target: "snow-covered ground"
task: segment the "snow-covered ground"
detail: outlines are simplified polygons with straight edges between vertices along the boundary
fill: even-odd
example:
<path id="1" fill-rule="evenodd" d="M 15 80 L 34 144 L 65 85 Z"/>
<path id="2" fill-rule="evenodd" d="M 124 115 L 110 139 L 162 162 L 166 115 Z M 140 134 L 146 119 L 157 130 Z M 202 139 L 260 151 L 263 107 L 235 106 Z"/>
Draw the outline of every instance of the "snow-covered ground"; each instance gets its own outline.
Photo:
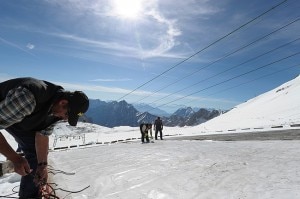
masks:
<path id="1" fill-rule="evenodd" d="M 138 143 L 118 144 L 93 148 L 69 150 L 69 151 L 50 153 L 54 168 L 58 168 L 70 172 L 75 172 L 75 176 L 69 176 L 58 174 L 54 176 L 54 181 L 68 190 L 79 190 L 89 185 L 92 187 L 79 194 L 74 194 L 72 198 L 92 198 L 96 199 L 101 198 L 110 199 L 123 198 L 138 199 L 142 198 L 161 199 L 229 198 L 276 198 L 280 199 L 285 198 L 300 198 L 300 171 L 299 167 L 300 159 L 299 141 L 234 142 L 165 141 L 158 141 L 153 144 L 142 144 Z M 62 196 L 67 195 L 60 192 Z"/>
<path id="2" fill-rule="evenodd" d="M 125 127 L 107 128 L 92 124 L 80 123 L 76 129 L 60 123 L 51 138 L 49 159 L 53 168 L 68 172 L 67 174 L 56 172 L 52 180 L 57 183 L 59 188 L 76 191 L 89 187 L 82 192 L 70 194 L 60 190 L 56 192 L 63 198 L 83 199 L 88 198 L 93 199 L 104 198 L 112 199 L 123 198 L 140 199 L 144 198 L 155 199 L 234 198 L 274 198 L 278 199 L 285 198 L 293 199 L 300 198 L 300 147 L 300 141 L 245 141 L 231 142 L 209 141 L 185 141 L 171 140 L 166 136 L 164 141 L 159 140 L 149 144 L 141 144 L 139 139 L 140 135 L 139 128 Z M 163 131 L 165 135 L 174 136 L 225 133 L 290 129 L 300 128 L 295 126 L 300 123 L 300 77 L 297 78 L 277 88 L 240 105 L 229 112 L 205 123 L 194 127 L 165 127 Z M 16 174 L 7 174 L 0 178 L 0 195 L 12 194 L 12 189 L 19 184 L 20 177 Z M 16 148 L 14 141 L 5 131 L 1 130 L 12 145 Z M 66 175 L 73 172 L 75 175 Z M 279 128 L 273 129 L 274 125 Z"/>

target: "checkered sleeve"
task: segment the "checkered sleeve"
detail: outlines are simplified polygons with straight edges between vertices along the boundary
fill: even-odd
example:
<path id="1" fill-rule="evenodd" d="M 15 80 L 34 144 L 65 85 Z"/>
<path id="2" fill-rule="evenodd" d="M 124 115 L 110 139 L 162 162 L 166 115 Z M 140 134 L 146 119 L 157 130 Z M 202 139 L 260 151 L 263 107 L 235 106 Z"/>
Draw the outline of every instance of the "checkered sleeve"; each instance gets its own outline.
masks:
<path id="1" fill-rule="evenodd" d="M 36 104 L 36 102 L 33 94 L 27 88 L 21 87 L 16 87 L 18 88 L 11 89 L 8 93 L 5 99 L 0 102 L 0 129 L 4 129 L 12 125 L 21 121 L 25 116 L 29 115 L 34 111 Z"/>

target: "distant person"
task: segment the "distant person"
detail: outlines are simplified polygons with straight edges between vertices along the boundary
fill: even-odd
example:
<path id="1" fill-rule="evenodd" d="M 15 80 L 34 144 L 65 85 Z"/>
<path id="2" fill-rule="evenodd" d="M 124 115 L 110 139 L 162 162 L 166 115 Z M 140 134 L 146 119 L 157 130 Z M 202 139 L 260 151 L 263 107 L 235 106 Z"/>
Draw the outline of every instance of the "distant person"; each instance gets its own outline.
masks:
<path id="1" fill-rule="evenodd" d="M 141 124 L 140 125 L 141 139 L 142 143 L 145 143 L 145 138 L 146 140 L 146 142 L 149 143 L 150 141 L 148 132 L 150 129 L 152 133 L 152 124 L 146 123 L 147 124 L 143 123 Z"/>
<path id="2" fill-rule="evenodd" d="M 83 92 L 79 91 L 72 92 L 66 91 L 60 86 L 49 82 L 32 78 L 18 78 L 5 81 L 0 83 L 0 129 L 4 129 L 12 135 L 18 144 L 18 150 L 24 152 L 25 158 L 14 151 L 0 132 L 0 153 L 13 163 L 15 172 L 22 176 L 19 191 L 20 198 L 42 198 L 39 194 L 40 187 L 46 183 L 48 178 L 47 161 L 49 141 L 48 137 L 52 132 L 53 127 L 56 122 L 60 120 L 67 120 L 71 126 L 76 126 L 80 115 L 86 112 L 89 106 L 89 102 L 88 98 Z"/>
<path id="3" fill-rule="evenodd" d="M 148 123 L 149 131 L 148 133 L 150 138 L 153 139 L 152 130 L 152 124 L 150 123 Z M 149 133 L 150 131 L 150 135 Z"/>
<path id="4" fill-rule="evenodd" d="M 155 136 L 155 140 L 157 140 L 158 130 L 160 133 L 160 139 L 163 140 L 162 136 L 163 124 L 161 119 L 159 118 L 161 117 L 157 117 L 157 118 L 154 123 Z"/>

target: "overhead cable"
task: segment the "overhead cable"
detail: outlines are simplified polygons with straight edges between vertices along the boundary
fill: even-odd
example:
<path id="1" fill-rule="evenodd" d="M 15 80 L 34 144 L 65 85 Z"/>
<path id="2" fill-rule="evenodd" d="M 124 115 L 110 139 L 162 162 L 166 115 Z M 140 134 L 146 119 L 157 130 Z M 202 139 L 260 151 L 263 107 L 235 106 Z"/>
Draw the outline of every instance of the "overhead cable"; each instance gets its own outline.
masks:
<path id="1" fill-rule="evenodd" d="M 244 73 L 233 77 L 223 81 L 215 84 L 211 86 L 205 88 L 189 94 L 184 96 L 171 101 L 161 105 L 157 106 L 156 108 L 164 106 L 174 102 L 185 98 L 193 95 L 203 91 L 214 87 L 225 83 L 237 78 L 241 77 L 248 74 L 263 68 L 270 66 L 274 64 L 282 61 L 295 56 L 300 54 L 300 52 L 296 52 L 298 53 L 295 53 L 286 57 L 280 59 L 270 63 L 257 68 Z"/>
<path id="2" fill-rule="evenodd" d="M 182 77 L 176 81 L 162 88 L 143 98 L 144 99 L 174 84 L 179 82 L 188 77 L 193 75 L 198 72 L 222 60 L 236 53 L 249 47 L 255 43 L 256 43 L 265 39 L 271 35 L 279 31 L 300 20 L 300 18 L 296 18 L 298 19 L 294 20 L 283 26 L 260 38 L 253 41 L 248 44 L 241 47 L 216 60 L 197 70 L 183 77 Z M 300 38 L 298 38 L 294 40 L 276 48 L 270 51 L 258 56 L 253 59 L 253 58 L 231 68 L 221 72 L 217 74 L 188 86 L 170 94 L 164 97 L 159 99 L 152 102 L 150 103 L 154 103 L 166 98 L 170 96 L 180 92 L 198 84 L 212 78 L 231 70 L 260 57 L 271 52 L 295 42 L 299 40 Z"/>
<path id="3" fill-rule="evenodd" d="M 124 95 L 116 101 L 119 101 L 137 90 L 142 87 L 153 81 L 164 74 L 175 68 L 188 60 L 202 52 L 207 49 L 224 39 L 236 32 L 263 16 L 273 10 L 285 3 L 288 1 L 286 0 L 283 1 L 277 4 L 261 14 L 252 19 L 235 29 L 224 36 L 218 39 L 207 46 L 198 51 L 192 55 L 186 58 L 173 66 L 166 70 L 161 73 L 148 81 L 139 86 L 128 93 Z"/>
<path id="4" fill-rule="evenodd" d="M 295 64 L 297 65 L 293 65 L 283 69 L 270 73 L 267 74 L 251 80 L 241 83 L 239 83 L 239 84 L 222 90 L 206 95 L 206 96 L 210 96 L 225 92 L 226 91 L 239 87 L 243 85 L 248 84 L 255 81 L 259 80 L 263 78 L 265 78 L 269 76 L 271 76 L 278 73 L 288 70 L 295 67 L 299 67 L 300 65 L 300 64 Z M 189 104 L 194 101 L 196 100 L 194 99 L 193 99 L 189 101 L 184 104 Z"/>

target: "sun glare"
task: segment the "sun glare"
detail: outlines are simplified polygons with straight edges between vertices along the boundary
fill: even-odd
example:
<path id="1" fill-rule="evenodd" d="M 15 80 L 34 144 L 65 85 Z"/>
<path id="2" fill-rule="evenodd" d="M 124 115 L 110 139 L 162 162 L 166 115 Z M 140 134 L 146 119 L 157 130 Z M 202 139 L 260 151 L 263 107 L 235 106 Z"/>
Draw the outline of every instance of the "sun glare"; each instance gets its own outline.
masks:
<path id="1" fill-rule="evenodd" d="M 114 0 L 114 10 L 117 16 L 121 17 L 122 18 L 136 19 L 140 14 L 142 10 L 142 7 L 141 0 Z"/>

